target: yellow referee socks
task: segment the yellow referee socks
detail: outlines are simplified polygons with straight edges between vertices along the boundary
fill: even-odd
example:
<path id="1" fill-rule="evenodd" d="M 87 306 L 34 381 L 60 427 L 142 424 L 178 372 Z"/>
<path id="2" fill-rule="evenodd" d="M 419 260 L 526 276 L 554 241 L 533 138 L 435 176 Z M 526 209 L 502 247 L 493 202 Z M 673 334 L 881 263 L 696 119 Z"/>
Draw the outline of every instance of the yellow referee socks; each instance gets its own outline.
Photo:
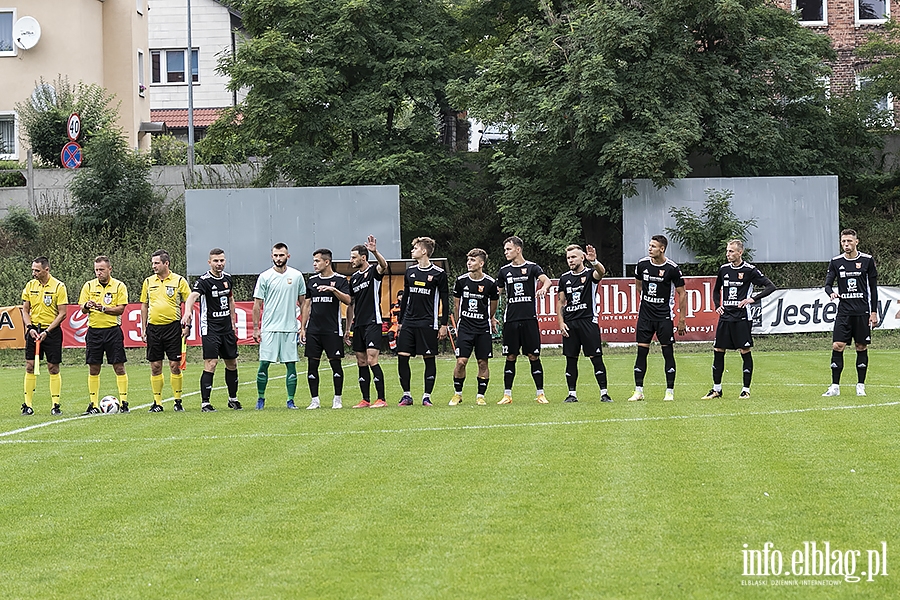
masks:
<path id="1" fill-rule="evenodd" d="M 119 402 L 128 402 L 128 388 L 129 382 L 127 373 L 125 374 L 116 376 L 116 382 L 119 395 Z"/>
<path id="2" fill-rule="evenodd" d="M 89 375 L 88 380 L 88 387 L 90 402 L 91 406 L 98 407 L 98 398 L 100 386 L 100 375 Z"/>
<path id="3" fill-rule="evenodd" d="M 51 399 L 51 409 L 55 404 L 60 404 L 61 386 L 61 374 L 57 373 L 58 374 L 49 374 L 49 384 Z"/>
<path id="4" fill-rule="evenodd" d="M 26 373 L 24 380 L 24 401 L 27 406 L 31 408 L 33 401 L 33 397 L 36 385 L 37 376 L 33 373 Z"/>
<path id="5" fill-rule="evenodd" d="M 183 386 L 183 373 L 176 374 L 172 374 L 170 377 L 170 382 L 173 394 L 175 400 L 181 400 L 182 396 Z"/>
<path id="6" fill-rule="evenodd" d="M 161 405 L 162 403 L 162 391 L 164 383 L 164 379 L 162 374 L 158 375 L 151 375 L 150 379 L 153 396 L 154 400 L 154 404 Z"/>

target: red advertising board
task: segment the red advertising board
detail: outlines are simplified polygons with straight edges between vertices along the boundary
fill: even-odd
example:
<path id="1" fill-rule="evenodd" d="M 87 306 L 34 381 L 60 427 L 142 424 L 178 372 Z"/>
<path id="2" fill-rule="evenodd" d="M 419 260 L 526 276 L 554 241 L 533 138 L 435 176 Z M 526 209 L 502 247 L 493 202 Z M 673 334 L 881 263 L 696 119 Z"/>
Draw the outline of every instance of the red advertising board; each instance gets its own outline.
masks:
<path id="1" fill-rule="evenodd" d="M 605 278 L 599 283 L 597 301 L 602 340 L 607 342 L 620 343 L 635 343 L 635 330 L 639 308 L 635 280 L 628 278 Z M 685 336 L 677 336 L 676 340 L 691 341 L 713 341 L 715 337 L 715 329 L 718 319 L 712 299 L 712 292 L 716 277 L 685 277 L 688 306 L 686 325 L 687 329 Z M 540 304 L 538 310 L 543 345 L 560 345 L 562 341 L 556 317 L 557 287 L 558 280 L 554 280 L 550 292 Z"/>
<path id="2" fill-rule="evenodd" d="M 67 316 L 62 325 L 64 347 L 76 348 L 84 346 L 88 323 L 88 315 L 82 314 L 78 305 L 69 305 Z M 141 305 L 137 303 L 129 303 L 121 319 L 125 346 L 130 348 L 146 346 L 141 340 Z M 235 302 L 235 310 L 238 327 L 237 331 L 239 344 L 255 344 L 252 335 L 252 302 Z M 198 346 L 201 344 L 200 335 L 196 326 L 199 322 L 199 302 L 195 307 L 193 321 L 195 325 L 188 337 L 188 345 Z"/>

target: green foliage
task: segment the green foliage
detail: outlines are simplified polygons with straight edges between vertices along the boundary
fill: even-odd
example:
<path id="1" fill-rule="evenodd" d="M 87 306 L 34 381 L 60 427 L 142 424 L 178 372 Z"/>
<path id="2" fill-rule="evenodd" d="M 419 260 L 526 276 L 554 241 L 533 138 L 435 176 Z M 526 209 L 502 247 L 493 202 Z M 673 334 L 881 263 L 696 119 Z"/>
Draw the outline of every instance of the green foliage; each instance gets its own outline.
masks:
<path id="1" fill-rule="evenodd" d="M 527 16 L 487 55 L 474 78 L 458 80 L 448 87 L 454 102 L 485 122 L 515 124 L 514 139 L 495 153 L 491 166 L 503 186 L 498 203 L 504 227 L 554 253 L 584 234 L 585 219 L 619 220 L 622 194 L 630 192 L 629 180 L 646 177 L 661 186 L 690 174 L 689 155 L 709 156 L 724 176 L 837 174 L 842 177 L 865 170 L 880 139 L 865 127 L 873 108 L 856 98 L 827 100 L 818 79 L 828 73 L 827 62 L 835 59 L 828 38 L 799 25 L 791 14 L 764 0 L 660 0 L 652 3 L 609 0 L 589 3 L 575 2 L 545 3 L 542 17 Z"/>
<path id="2" fill-rule="evenodd" d="M 742 221 L 738 219 L 731 208 L 732 191 L 724 190 L 706 189 L 707 196 L 702 213 L 698 216 L 689 208 L 670 208 L 670 215 L 675 219 L 676 227 L 665 229 L 670 237 L 695 254 L 699 272 L 709 274 L 714 273 L 723 262 L 726 245 L 732 238 L 746 242 L 749 229 L 756 226 L 756 219 Z M 747 261 L 752 260 L 752 249 L 745 246 L 744 257 Z"/>
<path id="3" fill-rule="evenodd" d="M 187 165 L 187 151 L 188 147 L 187 143 L 179 140 L 171 135 L 153 135 L 152 140 L 150 156 L 153 165 Z"/>
<path id="4" fill-rule="evenodd" d="M 37 220 L 28 210 L 22 207 L 15 206 L 8 209 L 6 217 L 0 220 L 0 227 L 8 234 L 20 240 L 33 240 L 37 238 L 40 232 L 40 226 Z"/>
<path id="5" fill-rule="evenodd" d="M 150 256 L 157 248 L 164 248 L 171 253 L 173 270 L 184 274 L 186 263 L 186 242 L 184 204 L 180 201 L 167 204 L 165 209 L 149 228 L 145 226 L 138 230 L 117 231 L 106 227 L 86 230 L 75 215 L 44 215 L 37 218 L 39 229 L 35 236 L 26 240 L 19 238 L 4 244 L 3 239 L 10 239 L 4 228 L 0 230 L 0 305 L 19 304 L 21 290 L 30 277 L 30 265 L 34 256 L 45 255 L 50 259 L 52 274 L 68 285 L 71 300 L 75 302 L 82 284 L 93 277 L 93 258 L 103 253 L 111 258 L 113 275 L 127 284 L 131 300 L 135 301 L 143 279 L 152 273 L 150 266 Z M 251 299 L 248 295 L 238 299 L 245 300 Z"/>
<path id="6" fill-rule="evenodd" d="M 108 128 L 113 127 L 118 115 L 119 103 L 113 104 L 114 96 L 110 95 L 99 85 L 80 82 L 72 86 L 66 76 L 61 76 L 50 84 L 41 78 L 37 84 L 32 97 L 16 104 L 16 109 L 35 155 L 39 160 L 48 165 L 62 167 L 60 155 L 65 144 L 69 142 L 66 125 L 69 117 L 73 112 L 80 115 L 82 127 L 82 133 L 78 141 L 83 147 L 88 144 L 93 136 Z M 89 159 L 85 156 L 84 166 L 90 166 Z"/>
<path id="7" fill-rule="evenodd" d="M 85 157 L 93 167 L 80 169 L 71 185 L 76 216 L 86 229 L 107 228 L 115 232 L 129 231 L 140 232 L 152 227 L 161 207 L 161 200 L 154 192 L 148 177 L 151 165 L 149 156 L 129 149 L 125 140 L 119 131 L 108 128 L 100 131 L 90 139 L 84 149 Z"/>
<path id="8" fill-rule="evenodd" d="M 0 188 L 5 187 L 20 187 L 25 186 L 27 182 L 23 174 L 19 171 L 25 167 L 16 161 L 8 160 L 0 160 Z"/>

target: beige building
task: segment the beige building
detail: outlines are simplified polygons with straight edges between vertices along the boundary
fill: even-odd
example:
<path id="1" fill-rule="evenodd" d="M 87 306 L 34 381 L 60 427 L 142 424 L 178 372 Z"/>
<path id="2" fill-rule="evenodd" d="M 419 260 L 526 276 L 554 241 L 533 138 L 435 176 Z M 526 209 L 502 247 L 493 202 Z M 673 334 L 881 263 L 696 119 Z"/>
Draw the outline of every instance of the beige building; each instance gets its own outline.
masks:
<path id="1" fill-rule="evenodd" d="M 150 122 L 150 106 L 146 88 L 149 74 L 148 45 L 148 0 L 0 0 L 0 139 L 0 159 L 24 160 L 27 152 L 27 141 L 15 113 L 15 104 L 29 98 L 40 78 L 50 83 L 63 74 L 73 84 L 79 81 L 101 85 L 119 101 L 119 124 L 132 147 L 146 149 L 150 147 L 150 135 L 141 131 L 142 124 Z M 40 30 L 40 38 L 30 49 L 22 49 L 15 38 L 24 30 L 33 43 L 35 20 Z M 22 45 L 29 46 L 29 40 L 19 40 Z"/>

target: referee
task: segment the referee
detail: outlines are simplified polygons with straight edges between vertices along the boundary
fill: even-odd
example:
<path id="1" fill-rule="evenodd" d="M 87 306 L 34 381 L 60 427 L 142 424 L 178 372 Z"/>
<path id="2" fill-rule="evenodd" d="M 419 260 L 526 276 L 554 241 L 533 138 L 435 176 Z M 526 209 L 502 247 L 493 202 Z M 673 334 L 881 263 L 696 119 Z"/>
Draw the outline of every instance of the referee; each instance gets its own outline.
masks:
<path id="1" fill-rule="evenodd" d="M 142 339 L 147 345 L 146 355 L 151 367 L 150 381 L 154 400 L 149 412 L 162 412 L 162 391 L 164 383 L 162 372 L 162 362 L 164 355 L 168 357 L 171 374 L 170 381 L 174 398 L 174 411 L 183 411 L 182 400 L 183 377 L 180 367 L 183 329 L 181 323 L 181 307 L 191 293 L 190 289 L 184 277 L 171 272 L 169 254 L 161 249 L 154 252 L 151 257 L 151 264 L 154 274 L 144 280 L 140 296 L 141 308 Z"/>
<path id="2" fill-rule="evenodd" d="M 24 382 L 25 401 L 22 407 L 22 415 L 34 415 L 32 404 L 36 383 L 34 371 L 35 345 L 39 341 L 41 345 L 40 354 L 47 362 L 51 400 L 51 415 L 61 415 L 60 402 L 61 385 L 60 366 L 62 351 L 62 337 L 61 322 L 66 318 L 67 290 L 65 284 L 50 275 L 48 257 L 40 256 L 32 262 L 32 279 L 25 287 L 22 293 L 22 316 L 26 331 L 25 342 L 26 372 Z"/>
<path id="3" fill-rule="evenodd" d="M 89 315 L 87 332 L 85 341 L 86 355 L 86 363 L 89 367 L 88 386 L 90 401 L 85 414 L 99 414 L 98 401 L 100 385 L 100 373 L 104 354 L 116 373 L 116 380 L 120 403 L 120 412 L 128 412 L 128 379 L 125 369 L 126 356 L 124 346 L 124 337 L 121 327 L 121 317 L 128 303 L 127 288 L 124 283 L 111 277 L 111 266 L 109 258 L 101 255 L 94 259 L 94 271 L 97 277 L 83 285 L 79 298 L 82 313 Z"/>

